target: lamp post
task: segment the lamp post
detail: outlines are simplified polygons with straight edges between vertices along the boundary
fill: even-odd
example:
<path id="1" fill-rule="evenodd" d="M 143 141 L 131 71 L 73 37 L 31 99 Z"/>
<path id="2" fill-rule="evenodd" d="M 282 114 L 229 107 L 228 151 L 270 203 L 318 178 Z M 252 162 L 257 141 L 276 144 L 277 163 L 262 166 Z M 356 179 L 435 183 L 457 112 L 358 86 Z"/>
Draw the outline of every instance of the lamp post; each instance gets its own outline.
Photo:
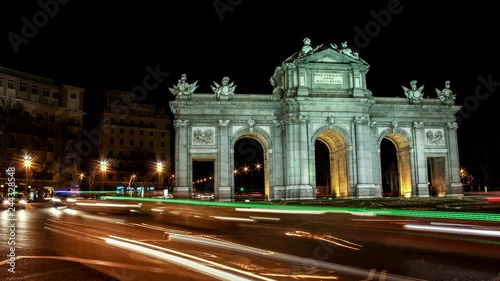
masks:
<path id="1" fill-rule="evenodd" d="M 80 180 L 80 195 L 82 190 L 83 192 L 83 184 L 84 174 L 82 171 L 79 176 Z"/>
<path id="2" fill-rule="evenodd" d="M 104 180 L 104 175 L 107 170 L 107 162 L 103 160 L 100 163 L 101 179 L 101 191 L 103 191 L 103 190 L 104 184 L 103 186 Z"/>
<path id="3" fill-rule="evenodd" d="M 132 175 L 132 179 L 134 182 L 134 189 L 133 196 L 136 197 L 137 197 L 137 184 L 136 175 L 134 174 Z"/>
<path id="4" fill-rule="evenodd" d="M 158 174 L 158 189 L 159 191 L 162 185 L 161 180 L 161 179 L 163 168 L 163 163 L 161 162 L 157 162 L 157 166 L 156 170 Z"/>
<path id="5" fill-rule="evenodd" d="M 26 175 L 26 177 L 25 192 L 29 191 L 28 190 L 28 171 L 31 167 L 32 161 L 32 157 L 27 155 L 25 155 L 24 158 L 24 163 Z"/>

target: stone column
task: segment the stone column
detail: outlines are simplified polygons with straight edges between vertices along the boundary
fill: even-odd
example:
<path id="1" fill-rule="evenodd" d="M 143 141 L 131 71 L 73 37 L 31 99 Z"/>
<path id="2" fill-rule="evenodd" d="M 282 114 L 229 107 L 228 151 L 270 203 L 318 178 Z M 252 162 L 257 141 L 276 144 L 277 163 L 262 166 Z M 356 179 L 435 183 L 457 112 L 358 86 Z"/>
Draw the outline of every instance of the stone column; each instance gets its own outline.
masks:
<path id="1" fill-rule="evenodd" d="M 285 183 L 286 171 L 287 171 L 285 158 L 283 148 L 285 141 L 283 132 L 285 132 L 285 120 L 273 120 L 273 139 L 274 147 L 272 152 L 273 156 L 273 161 L 269 163 L 270 172 L 268 182 L 269 180 L 269 187 L 270 189 L 269 194 L 266 194 L 266 200 L 270 200 L 284 198 Z"/>
<path id="2" fill-rule="evenodd" d="M 218 201 L 234 201 L 234 186 L 231 188 L 234 176 L 232 169 L 233 164 L 233 159 L 230 159 L 230 149 L 220 149 L 223 148 L 228 148 L 230 144 L 229 143 L 229 128 L 230 120 L 218 120 L 219 129 L 218 138 L 218 157 L 216 172 L 215 174 L 217 186 L 213 186 L 216 192 L 216 197 Z"/>
<path id="3" fill-rule="evenodd" d="M 311 184 L 309 176 L 310 172 L 309 165 L 309 143 L 308 124 L 308 120 L 309 116 L 304 115 L 300 115 L 298 119 L 299 123 L 299 130 L 300 134 L 298 135 L 299 149 L 299 167 L 300 171 L 299 192 L 299 199 L 313 199 L 313 189 Z"/>
<path id="4" fill-rule="evenodd" d="M 448 149 L 449 169 L 448 173 L 450 181 L 450 185 L 448 190 L 446 192 L 446 196 L 457 196 L 463 194 L 463 186 L 461 182 L 460 173 L 459 153 L 457 135 L 458 123 L 454 122 L 447 123 L 448 132 L 447 145 Z"/>
<path id="5" fill-rule="evenodd" d="M 301 169 L 300 156 L 300 132 L 299 119 L 297 116 L 293 116 L 289 125 L 289 154 L 288 163 L 290 172 L 289 176 L 290 180 L 289 184 L 287 184 L 286 189 L 285 200 L 292 199 L 299 199 L 299 189 L 301 178 L 300 179 L 301 174 L 300 169 Z"/>
<path id="6" fill-rule="evenodd" d="M 415 195 L 421 197 L 429 197 L 429 190 L 427 170 L 427 161 L 425 151 L 425 143 L 424 122 L 413 122 L 414 142 L 414 152 L 415 164 L 413 167 L 415 179 L 417 187 L 416 193 Z"/>
<path id="7" fill-rule="evenodd" d="M 175 197 L 180 198 L 186 199 L 191 197 L 192 182 L 191 175 L 189 168 L 190 164 L 189 153 L 189 142 L 190 138 L 189 131 L 189 120 L 176 119 L 174 122 L 174 127 L 176 131 L 175 136 L 176 140 L 175 145 L 175 179 L 176 185 L 174 189 Z"/>
<path id="8" fill-rule="evenodd" d="M 380 196 L 380 190 L 376 190 L 376 188 L 373 182 L 372 155 L 370 148 L 370 134 L 368 125 L 369 123 L 368 117 L 365 116 L 361 117 L 355 117 L 354 121 L 356 129 L 356 141 L 357 163 L 357 191 L 358 197 L 373 197 Z"/>

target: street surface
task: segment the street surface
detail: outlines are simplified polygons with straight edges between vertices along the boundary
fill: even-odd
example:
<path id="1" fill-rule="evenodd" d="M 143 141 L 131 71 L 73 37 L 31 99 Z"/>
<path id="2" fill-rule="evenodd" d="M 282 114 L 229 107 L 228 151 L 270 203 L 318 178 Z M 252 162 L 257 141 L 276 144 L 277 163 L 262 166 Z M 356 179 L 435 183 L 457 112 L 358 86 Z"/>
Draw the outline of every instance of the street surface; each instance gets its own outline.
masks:
<path id="1" fill-rule="evenodd" d="M 364 213 L 278 210 L 251 208 L 218 207 L 199 205 L 116 202 L 106 200 L 86 202 L 66 208 L 29 208 L 15 211 L 15 273 L 10 272 L 8 240 L 11 235 L 9 210 L 0 211 L 3 240 L 2 255 L 4 259 L 0 265 L 0 280 L 255 280 L 455 280 L 472 280 L 497 281 L 500 273 L 500 222 L 403 217 L 387 217 Z"/>

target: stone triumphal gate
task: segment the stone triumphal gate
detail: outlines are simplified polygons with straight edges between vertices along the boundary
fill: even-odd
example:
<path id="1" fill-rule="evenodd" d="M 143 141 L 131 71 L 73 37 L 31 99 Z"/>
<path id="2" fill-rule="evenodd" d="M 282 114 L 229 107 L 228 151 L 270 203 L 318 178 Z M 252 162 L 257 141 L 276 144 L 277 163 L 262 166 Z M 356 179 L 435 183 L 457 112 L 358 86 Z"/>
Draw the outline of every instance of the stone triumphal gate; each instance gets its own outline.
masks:
<path id="1" fill-rule="evenodd" d="M 307 37 L 301 50 L 294 54 L 277 67 L 271 80 L 274 90 L 269 94 L 235 94 L 236 85 L 227 77 L 223 78 L 221 84 L 214 82 L 213 93 L 195 93 L 197 82 L 189 84 L 185 74 L 170 91 L 177 97 L 169 104 L 175 116 L 175 168 L 177 197 L 190 198 L 193 190 L 193 161 L 214 161 L 214 193 L 217 201 L 234 201 L 235 185 L 233 172 L 236 142 L 243 138 L 253 138 L 262 144 L 265 193 L 267 200 L 290 199 L 310 199 L 316 197 L 316 171 L 315 144 L 319 141 L 325 144 L 329 149 L 330 194 L 335 197 L 382 197 L 381 142 L 386 138 L 393 143 L 397 152 L 398 196 L 449 196 L 462 194 L 462 187 L 459 171 L 456 113 L 461 107 L 454 104 L 455 97 L 449 87 L 449 80 L 442 90 L 435 89 L 434 97 L 423 97 L 423 86 L 417 88 L 417 81 L 410 81 L 410 88 L 402 87 L 406 97 L 375 97 L 367 87 L 365 78 L 370 66 L 344 43 L 339 46 L 331 44 L 312 47 Z"/>

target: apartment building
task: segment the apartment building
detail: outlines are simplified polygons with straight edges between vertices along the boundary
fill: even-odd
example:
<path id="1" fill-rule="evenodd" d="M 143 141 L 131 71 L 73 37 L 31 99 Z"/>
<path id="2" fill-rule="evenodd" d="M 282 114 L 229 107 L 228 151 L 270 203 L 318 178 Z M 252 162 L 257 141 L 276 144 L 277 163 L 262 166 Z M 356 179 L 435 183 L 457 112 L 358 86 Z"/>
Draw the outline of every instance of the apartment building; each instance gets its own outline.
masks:
<path id="1" fill-rule="evenodd" d="M 78 175 L 80 171 L 81 158 L 77 153 L 76 148 L 81 140 L 83 109 L 83 102 L 84 88 L 67 85 L 57 85 L 54 80 L 6 68 L 0 66 L 0 182 L 5 186 L 6 177 L 5 170 L 13 166 L 16 170 L 16 182 L 21 191 L 37 195 L 60 189 L 79 188 Z"/>
<path id="2" fill-rule="evenodd" d="M 106 163 L 105 171 L 106 175 L 104 185 L 106 190 L 114 190 L 118 187 L 128 186 L 133 175 L 136 175 L 134 184 L 152 186 L 158 189 L 169 185 L 169 181 L 173 175 L 171 168 L 172 159 L 171 150 L 172 121 L 169 115 L 165 113 L 165 109 L 160 108 L 153 104 L 145 104 L 130 102 L 130 92 L 115 90 L 109 90 L 105 92 L 106 106 L 99 116 L 103 132 L 103 139 L 99 146 L 97 165 L 103 161 Z"/>

